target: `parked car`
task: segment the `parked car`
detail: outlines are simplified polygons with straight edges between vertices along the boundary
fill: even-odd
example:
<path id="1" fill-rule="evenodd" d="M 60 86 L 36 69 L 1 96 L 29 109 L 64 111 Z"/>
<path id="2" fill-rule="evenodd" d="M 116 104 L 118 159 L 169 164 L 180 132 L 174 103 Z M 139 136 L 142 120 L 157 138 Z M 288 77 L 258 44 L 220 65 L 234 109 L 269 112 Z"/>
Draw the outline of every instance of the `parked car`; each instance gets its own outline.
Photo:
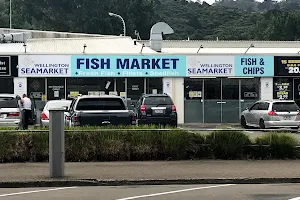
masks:
<path id="1" fill-rule="evenodd" d="M 20 100 L 20 96 L 13 94 L 0 94 L 0 126 L 18 127 L 22 124 L 21 112 L 18 101 Z M 36 123 L 36 112 L 35 101 L 34 99 L 31 95 L 29 98 L 31 99 L 32 103 L 32 114 L 29 120 L 29 125 L 35 125 Z"/>
<path id="2" fill-rule="evenodd" d="M 135 111 L 137 118 L 137 123 L 138 125 L 145 124 L 154 124 L 169 125 L 177 127 L 177 114 L 176 107 L 173 102 L 173 101 L 169 95 L 165 94 L 146 94 L 141 96 L 141 97 L 135 105 L 134 111 Z"/>
<path id="3" fill-rule="evenodd" d="M 86 126 L 88 125 L 93 126 L 116 125 L 132 125 L 136 123 L 136 118 L 133 111 L 129 110 L 128 109 L 122 97 L 110 95 L 96 96 L 88 95 L 84 95 L 73 99 L 69 110 L 68 117 L 70 119 L 69 124 L 71 126 Z"/>
<path id="4" fill-rule="evenodd" d="M 251 127 L 258 127 L 262 129 L 269 128 L 287 128 L 298 129 L 300 125 L 300 109 L 295 101 L 289 100 L 273 100 L 271 101 L 259 101 L 255 103 L 249 108 L 248 108 L 241 113 L 241 125 L 246 128 L 250 126 Z"/>
<path id="5" fill-rule="evenodd" d="M 70 100 L 51 100 L 46 103 L 46 105 L 40 110 L 42 111 L 40 117 L 40 126 L 44 127 L 45 126 L 49 126 L 49 109 L 58 108 L 64 108 L 68 109 L 69 108 L 72 101 Z M 65 125 L 67 125 L 67 118 L 68 114 L 69 113 L 65 112 L 64 117 L 65 121 Z"/>

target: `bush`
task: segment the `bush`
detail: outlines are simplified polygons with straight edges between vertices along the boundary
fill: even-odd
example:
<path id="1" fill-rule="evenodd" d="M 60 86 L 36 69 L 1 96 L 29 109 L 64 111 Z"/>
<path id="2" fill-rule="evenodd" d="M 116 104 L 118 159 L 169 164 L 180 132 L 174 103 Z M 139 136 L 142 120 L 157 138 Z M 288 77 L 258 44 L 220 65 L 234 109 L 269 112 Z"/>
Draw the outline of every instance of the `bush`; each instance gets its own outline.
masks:
<path id="1" fill-rule="evenodd" d="M 195 159 L 201 152 L 198 143 L 205 141 L 203 136 L 178 129 L 167 131 L 149 131 L 142 130 L 130 131 L 111 131 L 107 130 L 97 131 L 66 131 L 65 140 L 66 153 L 65 153 L 66 161 L 71 162 L 96 161 L 129 161 L 134 160 L 138 161 L 147 160 L 172 160 Z M 47 131 L 41 132 L 16 132 L 12 131 L 4 132 L 0 132 L 0 162 L 43 162 L 48 161 L 48 157 L 49 149 L 48 150 L 49 134 Z"/>
<path id="2" fill-rule="evenodd" d="M 251 143 L 249 136 L 244 133 L 240 131 L 228 130 L 230 131 L 224 131 L 220 130 L 222 131 L 215 131 L 207 135 L 206 140 L 207 143 L 210 144 L 215 158 L 222 159 L 239 159 L 244 157 L 244 153 L 245 147 Z"/>
<path id="3" fill-rule="evenodd" d="M 154 130 L 141 129 L 131 130 L 130 129 L 118 130 L 104 129 L 100 130 L 91 128 L 87 131 L 78 129 L 65 131 L 65 157 L 67 162 L 111 161 L 134 161 L 157 160 L 185 160 L 205 158 L 232 159 L 243 159 L 251 156 L 254 158 L 295 158 L 297 154 L 295 147 L 299 142 L 291 135 L 279 133 L 271 133 L 258 138 L 255 141 L 258 147 L 252 147 L 251 142 L 248 136 L 242 132 L 231 130 L 216 131 L 212 132 L 206 136 L 201 134 L 191 132 L 179 129 L 161 130 L 158 129 Z M 21 131 L 2 130 L 0 133 L 0 162 L 47 162 L 49 151 L 48 147 L 49 139 L 49 134 L 48 130 L 27 132 Z"/>
<path id="4" fill-rule="evenodd" d="M 281 159 L 288 158 L 296 158 L 297 156 L 297 152 L 295 148 L 295 146 L 299 145 L 299 143 L 297 139 L 293 136 L 287 133 L 273 132 L 274 133 L 269 133 L 263 136 L 256 138 L 255 142 L 260 146 L 265 145 L 270 145 L 270 147 L 267 152 L 269 153 L 264 153 L 263 156 L 270 158 L 277 158 Z"/>

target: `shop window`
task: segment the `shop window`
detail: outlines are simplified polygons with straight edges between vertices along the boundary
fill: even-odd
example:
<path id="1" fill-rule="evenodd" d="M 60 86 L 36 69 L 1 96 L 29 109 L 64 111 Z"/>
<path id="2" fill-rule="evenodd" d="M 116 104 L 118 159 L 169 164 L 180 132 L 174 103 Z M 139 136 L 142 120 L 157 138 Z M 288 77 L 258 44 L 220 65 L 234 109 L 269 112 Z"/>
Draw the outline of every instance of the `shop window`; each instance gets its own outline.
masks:
<path id="1" fill-rule="evenodd" d="M 96 78 L 92 77 L 90 78 L 67 78 L 67 93 L 68 97 L 77 96 L 78 94 L 87 95 L 101 95 L 108 94 L 112 92 L 114 92 L 114 78 L 104 78 L 100 77 Z"/>
<path id="2" fill-rule="evenodd" d="M 45 87 L 45 78 L 27 78 L 27 91 L 28 95 L 29 95 L 33 96 L 35 100 L 40 101 L 44 101 L 46 100 L 45 96 L 46 92 Z"/>
<path id="3" fill-rule="evenodd" d="M 147 84 L 146 91 L 147 94 L 162 94 L 163 92 L 163 82 L 162 78 L 147 78 L 146 81 Z"/>
<path id="4" fill-rule="evenodd" d="M 47 100 L 54 100 L 65 99 L 65 78 L 47 78 Z"/>
<path id="5" fill-rule="evenodd" d="M 0 81 L 0 93 L 4 93 L 13 94 L 14 92 L 14 85 L 13 78 L 2 78 L 1 76 Z"/>
<path id="6" fill-rule="evenodd" d="M 273 78 L 273 98 L 275 99 L 288 100 L 292 100 L 293 98 L 293 79 L 291 78 Z"/>
<path id="7" fill-rule="evenodd" d="M 127 100 L 131 100 L 138 101 L 141 96 L 141 95 L 145 93 L 144 89 L 145 79 L 146 78 L 127 78 Z"/>
<path id="8" fill-rule="evenodd" d="M 27 95 L 29 95 L 34 98 L 34 101 L 36 105 L 36 108 L 39 109 L 44 107 L 46 103 L 46 92 L 45 83 L 46 79 L 44 78 L 27 78 Z"/>
<path id="9" fill-rule="evenodd" d="M 116 89 L 117 95 L 118 95 L 124 98 L 126 97 L 125 86 L 125 78 L 117 78 L 115 79 L 116 83 Z"/>
<path id="10" fill-rule="evenodd" d="M 241 99 L 246 100 L 257 100 L 259 99 L 260 83 L 260 79 L 258 78 L 251 78 L 249 79 L 241 79 Z"/>
<path id="11" fill-rule="evenodd" d="M 184 83 L 184 96 L 185 100 L 194 99 L 200 99 L 202 98 L 203 80 L 201 79 L 197 79 L 185 78 Z"/>

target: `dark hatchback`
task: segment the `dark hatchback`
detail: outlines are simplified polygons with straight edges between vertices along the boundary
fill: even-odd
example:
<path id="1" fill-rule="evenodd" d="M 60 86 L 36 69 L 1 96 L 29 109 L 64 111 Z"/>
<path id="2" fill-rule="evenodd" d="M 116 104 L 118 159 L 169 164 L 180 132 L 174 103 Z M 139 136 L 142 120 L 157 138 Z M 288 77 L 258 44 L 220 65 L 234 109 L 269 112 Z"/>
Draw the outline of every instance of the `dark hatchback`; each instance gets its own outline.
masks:
<path id="1" fill-rule="evenodd" d="M 136 114 L 137 120 L 138 125 L 145 124 L 155 124 L 177 126 L 177 114 L 176 107 L 173 102 L 171 98 L 171 97 L 166 94 L 147 94 L 142 96 L 134 106 L 134 110 Z"/>

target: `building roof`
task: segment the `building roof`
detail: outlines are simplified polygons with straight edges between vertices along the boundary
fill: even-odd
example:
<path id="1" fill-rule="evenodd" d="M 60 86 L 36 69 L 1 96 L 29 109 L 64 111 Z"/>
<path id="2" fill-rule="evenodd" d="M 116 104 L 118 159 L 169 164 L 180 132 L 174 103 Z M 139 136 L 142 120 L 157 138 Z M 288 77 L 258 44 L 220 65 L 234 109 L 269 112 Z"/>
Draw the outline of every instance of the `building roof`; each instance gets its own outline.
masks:
<path id="1" fill-rule="evenodd" d="M 235 41 L 227 40 L 163 40 L 162 48 L 199 48 L 202 44 L 203 48 L 247 48 L 252 44 L 256 48 L 300 48 L 300 41 L 269 41 L 239 40 Z M 141 40 L 137 42 L 147 45 L 145 46 L 149 46 L 149 41 L 147 40 Z"/>
<path id="2" fill-rule="evenodd" d="M 31 39 L 27 40 L 26 45 L 26 53 L 29 54 L 82 54 L 84 49 L 84 45 L 86 45 L 85 54 L 139 54 L 142 48 L 142 44 L 138 43 L 134 44 L 134 41 L 129 37 L 113 36 L 94 37 L 74 38 L 49 38 Z M 23 43 L 2 43 L 0 46 L 0 54 L 21 54 L 25 53 L 25 47 Z M 156 54 L 157 52 L 153 50 L 148 47 L 144 47 L 141 53 Z"/>
<path id="3" fill-rule="evenodd" d="M 199 48 L 162 48 L 162 53 L 169 54 L 197 54 L 197 51 L 199 55 L 203 54 L 231 54 L 259 54 L 270 55 L 274 55 L 281 54 L 279 55 L 291 54 L 295 55 L 300 56 L 298 53 L 300 50 L 300 45 L 299 48 L 248 48 L 204 48 L 204 47 L 199 50 Z"/>

